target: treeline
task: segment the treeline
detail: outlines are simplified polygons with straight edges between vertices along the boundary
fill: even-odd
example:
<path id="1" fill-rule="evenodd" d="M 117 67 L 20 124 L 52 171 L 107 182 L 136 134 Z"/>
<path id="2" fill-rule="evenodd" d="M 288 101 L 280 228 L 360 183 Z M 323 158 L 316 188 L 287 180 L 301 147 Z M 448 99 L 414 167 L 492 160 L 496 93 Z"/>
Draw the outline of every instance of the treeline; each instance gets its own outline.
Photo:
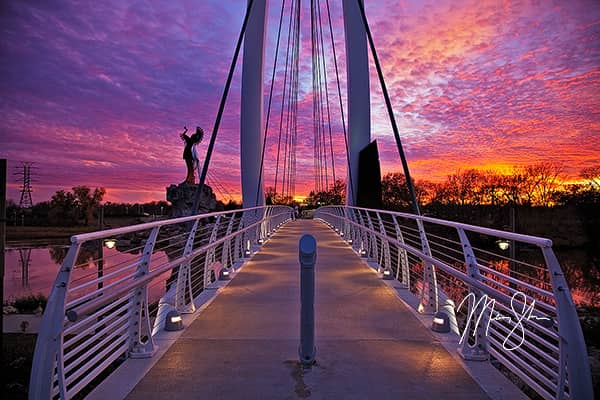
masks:
<path id="1" fill-rule="evenodd" d="M 60 190 L 55 192 L 50 200 L 34 204 L 31 208 L 22 208 L 10 200 L 6 204 L 7 225 L 46 226 L 70 226 L 81 225 L 88 226 L 98 224 L 98 219 L 103 218 L 106 223 L 106 218 L 131 218 L 133 223 L 143 217 L 152 216 L 156 217 L 171 216 L 172 206 L 168 201 L 154 201 L 143 203 L 128 203 L 102 202 L 107 190 L 103 188 L 92 189 L 86 186 L 76 186 L 70 191 Z M 241 204 L 231 200 L 227 203 L 217 200 L 216 211 L 223 211 L 241 208 Z"/>
<path id="2" fill-rule="evenodd" d="M 172 206 L 166 201 L 156 201 L 145 203 L 115 203 L 111 202 L 101 203 L 106 193 L 105 188 L 98 188 L 92 189 L 86 186 L 75 186 L 71 191 L 59 190 L 47 201 L 36 203 L 30 208 L 21 208 L 12 201 L 8 200 L 6 212 L 8 225 L 55 226 L 65 226 L 82 225 L 86 226 L 96 224 L 101 215 L 105 217 L 140 217 L 150 215 L 169 215 Z"/>
<path id="3" fill-rule="evenodd" d="M 517 167 L 504 173 L 495 171 L 474 169 L 460 170 L 447 176 L 444 182 L 433 182 L 426 180 L 413 181 L 416 197 L 421 206 L 447 205 L 452 206 L 501 206 L 512 205 L 516 206 L 545 207 L 574 204 L 591 204 L 600 203 L 600 165 L 583 169 L 580 173 L 581 183 L 565 183 L 564 169 L 560 164 L 545 162 L 527 166 Z M 382 205 L 384 209 L 409 211 L 411 202 L 404 174 L 397 172 L 386 174 L 382 179 Z M 311 191 L 305 202 L 308 207 L 317 207 L 322 205 L 345 204 L 345 181 L 338 180 L 329 186 L 329 190 L 317 192 Z M 279 196 L 271 186 L 266 192 L 267 204 L 293 204 L 293 198 Z"/>
<path id="4" fill-rule="evenodd" d="M 565 183 L 564 168 L 558 164 L 545 162 L 523 167 L 516 167 L 504 174 L 496 171 L 472 169 L 463 170 L 447 176 L 445 181 L 438 183 L 422 180 L 413 182 L 417 199 L 421 205 L 481 205 L 502 206 L 506 205 L 551 207 L 559 205 L 593 203 L 600 203 L 600 166 L 581 170 L 582 183 Z M 389 173 L 382 178 L 382 201 L 384 208 L 408 210 L 410 206 L 410 197 L 406 186 L 406 179 L 402 173 Z"/>

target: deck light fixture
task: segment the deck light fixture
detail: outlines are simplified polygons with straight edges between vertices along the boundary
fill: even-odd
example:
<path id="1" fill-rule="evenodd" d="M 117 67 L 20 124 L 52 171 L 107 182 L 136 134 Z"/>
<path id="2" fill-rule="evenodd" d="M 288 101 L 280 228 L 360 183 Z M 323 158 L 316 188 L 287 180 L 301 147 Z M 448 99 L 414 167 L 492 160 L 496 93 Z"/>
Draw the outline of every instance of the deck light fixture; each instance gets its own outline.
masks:
<path id="1" fill-rule="evenodd" d="M 383 272 L 382 279 L 387 280 L 392 280 L 393 278 L 392 273 L 390 269 L 385 269 Z"/>
<path id="2" fill-rule="evenodd" d="M 113 249 L 116 245 L 116 239 L 112 238 L 108 238 L 104 240 L 104 246 L 109 249 Z"/>
<path id="3" fill-rule="evenodd" d="M 182 318 L 178 311 L 173 309 L 167 313 L 165 320 L 165 328 L 164 326 L 165 331 L 175 331 L 182 330 L 184 327 Z"/>
<path id="4" fill-rule="evenodd" d="M 443 333 L 450 333 L 450 322 L 448 314 L 442 311 L 439 311 L 434 314 L 432 325 L 431 328 L 434 332 Z"/>
<path id="5" fill-rule="evenodd" d="M 219 280 L 228 280 L 231 278 L 230 273 L 230 271 L 226 268 L 222 268 L 219 273 Z"/>
<path id="6" fill-rule="evenodd" d="M 510 245 L 510 241 L 506 239 L 500 239 L 496 241 L 496 243 L 500 249 L 501 250 L 505 251 L 505 250 L 509 249 Z"/>

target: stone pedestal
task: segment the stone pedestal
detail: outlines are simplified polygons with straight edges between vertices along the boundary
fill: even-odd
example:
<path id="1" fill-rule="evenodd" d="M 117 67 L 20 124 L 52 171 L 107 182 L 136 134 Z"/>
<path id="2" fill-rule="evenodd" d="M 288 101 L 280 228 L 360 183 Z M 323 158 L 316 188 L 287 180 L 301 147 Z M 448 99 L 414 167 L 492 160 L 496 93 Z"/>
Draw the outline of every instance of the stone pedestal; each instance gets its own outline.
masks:
<path id="1" fill-rule="evenodd" d="M 193 184 L 182 183 L 177 185 L 171 185 L 166 188 L 166 198 L 172 205 L 172 218 L 187 216 L 191 216 L 195 193 L 199 185 Z M 211 187 L 207 185 L 204 185 L 200 199 L 200 213 L 206 213 L 215 211 L 217 202 L 216 197 Z"/>

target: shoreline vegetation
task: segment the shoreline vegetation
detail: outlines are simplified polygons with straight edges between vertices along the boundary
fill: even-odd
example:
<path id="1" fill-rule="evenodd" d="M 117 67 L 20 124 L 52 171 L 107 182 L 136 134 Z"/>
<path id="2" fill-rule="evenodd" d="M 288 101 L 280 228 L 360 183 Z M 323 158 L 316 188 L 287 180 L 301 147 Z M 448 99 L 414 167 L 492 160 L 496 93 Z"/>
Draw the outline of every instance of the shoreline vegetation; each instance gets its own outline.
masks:
<path id="1" fill-rule="evenodd" d="M 40 246 L 48 244 L 66 245 L 70 244 L 70 237 L 74 235 L 92 232 L 100 230 L 99 226 L 95 224 L 91 224 L 87 226 L 83 225 L 63 226 L 22 226 L 6 225 L 6 238 L 7 246 L 22 245 Z M 126 217 L 122 218 L 110 218 L 106 220 L 104 229 L 109 229 L 121 227 L 146 222 L 134 217 Z"/>

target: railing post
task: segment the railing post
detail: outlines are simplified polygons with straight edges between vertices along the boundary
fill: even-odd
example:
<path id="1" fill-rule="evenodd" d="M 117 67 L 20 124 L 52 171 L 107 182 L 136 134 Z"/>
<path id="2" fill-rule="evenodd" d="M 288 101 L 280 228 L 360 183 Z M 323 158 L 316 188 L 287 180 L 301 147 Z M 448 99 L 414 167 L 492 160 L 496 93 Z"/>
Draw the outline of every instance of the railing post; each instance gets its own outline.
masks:
<path id="1" fill-rule="evenodd" d="M 369 243 L 368 236 L 365 231 L 366 231 L 365 223 L 362 214 L 359 209 L 357 210 L 360 228 L 360 250 L 361 256 L 364 255 L 368 257 L 368 253 Z"/>
<path id="2" fill-rule="evenodd" d="M 204 271 L 204 288 L 205 288 L 212 283 L 210 273 L 212 270 L 211 266 L 216 262 L 215 252 L 216 254 L 216 248 L 213 246 L 208 249 L 205 256 Z M 218 215 L 214 223 L 208 243 L 212 243 L 216 240 L 220 223 L 221 215 Z M 219 279 L 218 278 L 217 273 L 215 273 L 215 280 Z"/>
<path id="3" fill-rule="evenodd" d="M 273 207 L 267 206 L 261 211 L 264 213 L 262 217 L 262 221 L 260 225 L 260 230 L 259 243 L 261 246 L 267 241 L 270 234 L 270 220 L 272 216 Z"/>
<path id="4" fill-rule="evenodd" d="M 254 238 L 253 235 L 254 229 L 247 229 L 243 235 L 242 249 L 242 253 L 245 258 L 250 256 L 252 251 L 251 244 Z M 254 221 L 253 222 L 254 215 L 253 217 L 254 211 L 244 211 L 242 217 L 242 223 L 243 227 L 250 227 Z"/>
<path id="5" fill-rule="evenodd" d="M 423 280 L 421 296 L 418 311 L 423 314 L 434 314 L 438 309 L 438 292 L 435 268 L 431 263 L 423 261 L 424 266 L 423 271 Z M 431 257 L 431 252 L 423 224 L 421 219 L 416 219 L 423 253 Z"/>
<path id="6" fill-rule="evenodd" d="M 51 399 L 55 366 L 57 370 L 58 388 L 61 398 L 66 398 L 66 388 L 64 384 L 64 367 L 60 361 L 63 357 L 58 355 L 63 353 L 63 328 L 65 317 L 65 302 L 71 276 L 71 272 L 76 262 L 80 247 L 80 243 L 73 243 L 70 248 L 58 274 L 54 284 L 42 317 L 41 328 L 37 337 L 30 378 L 29 399 Z"/>
<path id="7" fill-rule="evenodd" d="M 463 334 L 464 340 L 459 352 L 462 357 L 467 360 L 484 361 L 489 358 L 486 330 L 490 318 L 486 301 L 479 301 L 482 297 L 481 291 L 469 286 L 470 293 L 475 293 L 476 301 L 469 296 L 467 316 L 472 316 L 476 318 L 481 315 L 481 321 L 476 325 L 474 334 L 470 336 L 468 334 L 470 330 L 472 319 L 467 319 L 464 329 L 468 335 Z M 468 276 L 479 281 L 481 280 L 480 272 L 475 255 L 466 234 L 462 228 L 457 228 L 457 230 L 463 251 Z M 479 307 L 483 308 L 481 312 L 473 312 L 473 307 Z M 469 337 L 473 338 L 474 344 L 469 344 Z"/>
<path id="8" fill-rule="evenodd" d="M 301 307 L 300 338 L 299 355 L 301 364 L 309 366 L 315 363 L 316 349 L 314 339 L 314 304 L 315 268 L 317 246 L 315 238 L 312 235 L 306 234 L 301 237 L 299 244 L 299 253 L 301 288 Z"/>
<path id="9" fill-rule="evenodd" d="M 378 260 L 379 256 L 378 248 L 377 237 L 374 232 L 375 231 L 372 219 L 368 210 L 366 213 L 368 223 L 369 235 L 368 233 L 369 239 L 369 245 L 370 249 L 368 250 L 367 257 L 376 261 Z"/>
<path id="10" fill-rule="evenodd" d="M 382 248 L 381 255 L 379 263 L 380 269 L 390 271 L 391 276 L 391 259 L 389 243 L 387 240 L 381 239 L 381 244 Z M 387 233 L 383 221 L 379 212 L 376 213 L 378 221 L 380 233 L 387 239 Z"/>
<path id="11" fill-rule="evenodd" d="M 558 379 L 558 393 L 564 393 L 567 375 L 569 380 L 568 385 L 571 399 L 593 399 L 593 388 L 588 357 L 587 350 L 577 313 L 572 297 L 556 256 L 550 246 L 540 247 L 543 254 L 550 273 L 550 278 L 556 302 L 556 309 L 558 333 L 560 338 L 560 349 Z"/>
<path id="12" fill-rule="evenodd" d="M 353 244 L 353 239 L 352 230 L 351 224 L 347 221 L 351 218 L 349 218 L 349 213 L 347 207 L 343 206 L 345 207 L 342 207 L 342 216 L 344 219 L 344 232 L 345 240 L 351 244 Z"/>
<path id="13" fill-rule="evenodd" d="M 339 235 L 342 237 L 345 237 L 345 233 L 344 230 L 345 226 L 344 221 L 344 217 L 343 208 L 339 207 L 334 207 L 335 213 L 336 217 L 337 215 L 336 221 Z"/>
<path id="14" fill-rule="evenodd" d="M 236 235 L 234 245 L 234 265 L 236 265 L 239 260 L 245 257 L 244 253 L 245 249 L 244 245 L 245 241 L 245 234 Z M 243 211 L 239 217 L 240 221 L 238 225 L 238 230 L 242 230 L 244 227 L 244 213 Z"/>
<path id="15" fill-rule="evenodd" d="M 187 259 L 182 263 L 180 264 L 177 275 L 175 302 L 175 307 L 179 313 L 193 313 L 195 309 L 193 298 L 191 280 L 191 261 L 189 258 L 193 250 L 193 246 L 198 226 L 200 220 L 196 219 L 190 231 L 184 249 L 183 255 Z M 189 296 L 190 304 L 187 304 L 186 295 Z"/>
<path id="16" fill-rule="evenodd" d="M 398 247 L 398 255 L 396 276 L 396 280 L 399 280 L 400 276 L 400 270 L 402 273 L 400 282 L 408 288 L 410 288 L 410 275 L 408 257 L 406 250 L 402 248 Z M 403 236 L 400 225 L 397 220 L 396 216 L 392 215 L 393 222 L 395 227 L 396 238 L 400 243 L 405 244 Z"/>
<path id="17" fill-rule="evenodd" d="M 232 239 L 228 239 L 223 245 L 222 258 L 223 268 L 227 268 L 234 265 L 234 262 L 231 249 L 231 245 Z M 227 228 L 226 235 L 228 237 L 230 236 L 233 230 L 233 226 L 235 221 L 235 216 L 233 213 L 230 217 L 229 223 Z M 234 240 L 237 242 L 238 234 Z"/>
<path id="18" fill-rule="evenodd" d="M 131 323 L 129 331 L 129 357 L 134 358 L 146 358 L 150 357 L 155 353 L 156 349 L 153 342 L 148 305 L 148 283 L 134 290 L 134 295 L 130 301 L 130 309 L 129 314 Z M 149 272 L 151 258 L 158 235 L 160 226 L 156 226 L 151 232 L 144 247 L 140 260 L 137 267 L 136 278 L 141 278 Z M 147 340 L 143 343 L 142 338 L 147 335 Z"/>
<path id="19" fill-rule="evenodd" d="M 356 210 L 352 208 L 347 208 L 351 214 L 351 220 L 356 224 L 352 224 L 351 228 L 352 230 L 351 236 L 353 241 L 352 246 L 353 247 L 355 251 L 360 249 L 361 244 L 362 246 L 361 230 L 354 225 L 359 223 L 357 216 L 356 217 L 357 210 Z"/>

